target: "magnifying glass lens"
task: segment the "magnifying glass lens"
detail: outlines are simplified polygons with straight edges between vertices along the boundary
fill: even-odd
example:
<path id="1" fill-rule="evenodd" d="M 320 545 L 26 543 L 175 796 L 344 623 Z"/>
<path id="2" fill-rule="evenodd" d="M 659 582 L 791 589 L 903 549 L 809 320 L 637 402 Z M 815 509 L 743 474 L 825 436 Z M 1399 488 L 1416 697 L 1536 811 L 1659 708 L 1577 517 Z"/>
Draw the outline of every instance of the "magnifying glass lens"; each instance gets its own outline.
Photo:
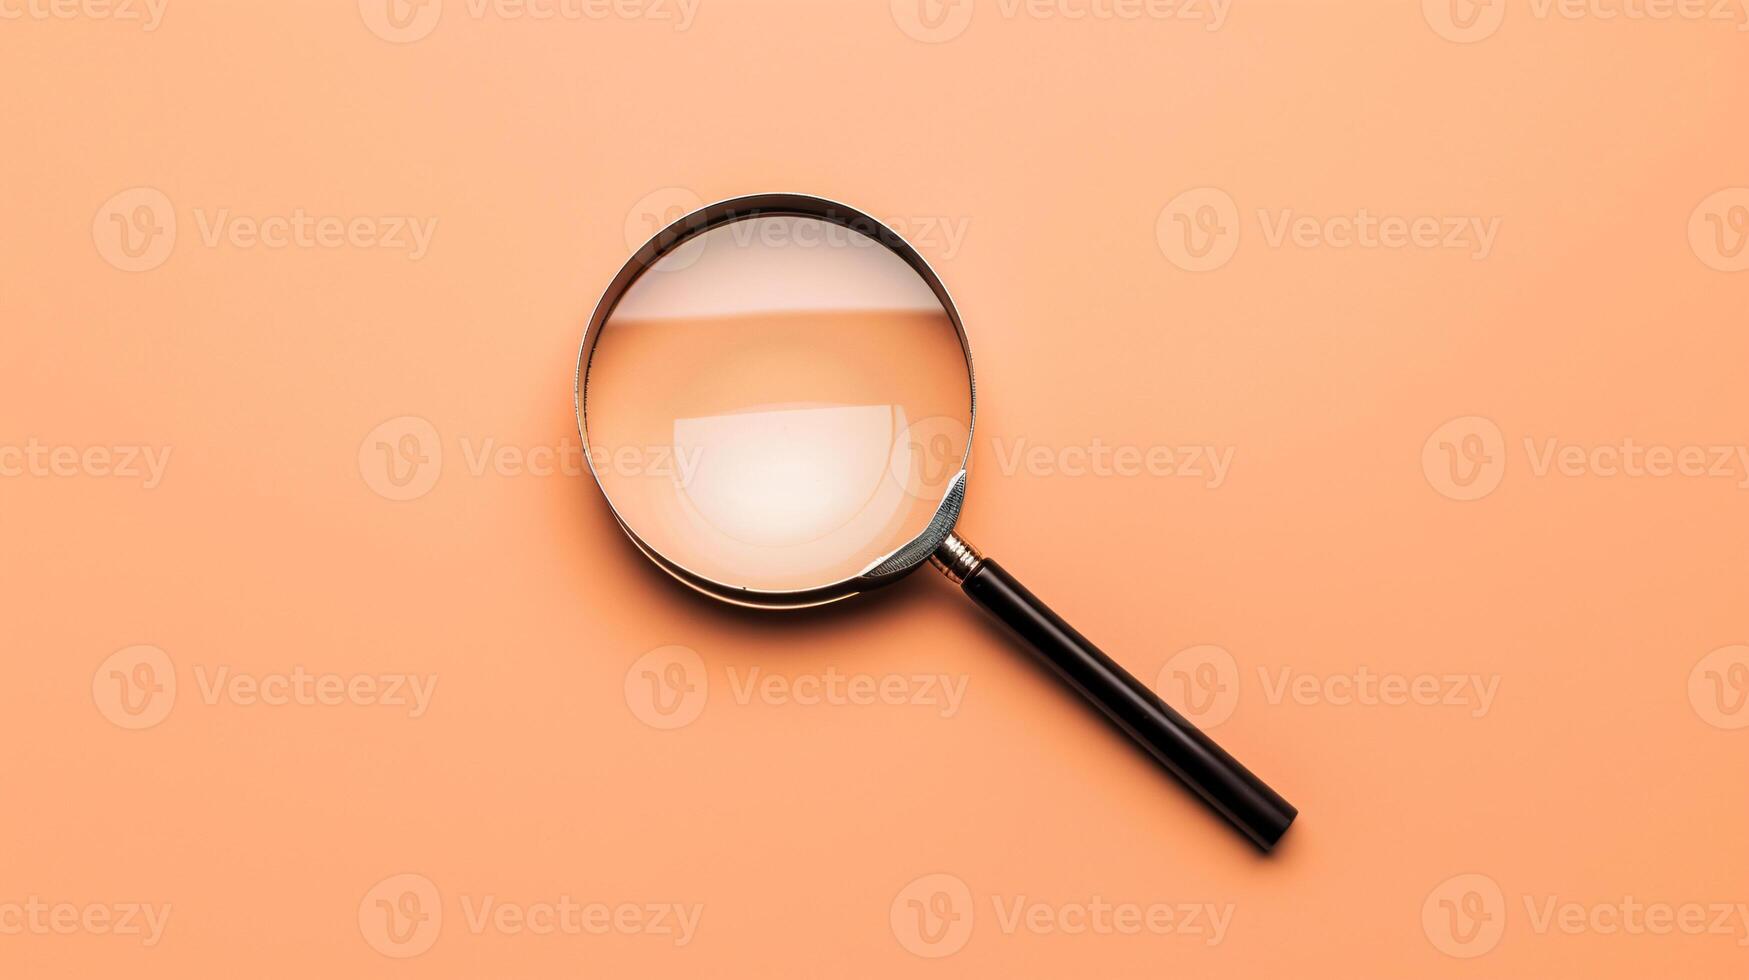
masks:
<path id="1" fill-rule="evenodd" d="M 956 327 L 930 286 L 899 256 L 861 232 L 815 218 L 761 215 L 721 224 L 662 256 L 631 286 L 603 324 L 588 362 L 583 398 L 592 465 L 615 514 L 645 546 L 693 575 L 749 591 L 796 591 L 820 588 L 853 578 L 924 531 L 963 465 L 972 415 L 970 371 Z"/>

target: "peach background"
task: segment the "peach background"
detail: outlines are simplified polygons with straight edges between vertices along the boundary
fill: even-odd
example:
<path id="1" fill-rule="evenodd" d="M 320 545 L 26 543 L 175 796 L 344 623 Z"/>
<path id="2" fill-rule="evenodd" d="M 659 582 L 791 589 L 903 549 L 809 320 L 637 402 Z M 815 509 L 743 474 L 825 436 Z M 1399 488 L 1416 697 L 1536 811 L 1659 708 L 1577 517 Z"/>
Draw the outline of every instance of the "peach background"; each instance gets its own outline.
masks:
<path id="1" fill-rule="evenodd" d="M 693 23 L 482 17 L 449 0 L 429 37 L 389 44 L 351 0 L 287 4 L 170 0 L 158 30 L 96 17 L 0 20 L 6 154 L 0 157 L 0 445 L 171 447 L 163 482 L 28 474 L 0 479 L 4 648 L 0 902 L 170 903 L 161 943 L 105 934 L 0 934 L 0 974 L 50 976 L 1268 976 L 1742 976 L 1746 936 L 1537 932 L 1524 902 L 1749 903 L 1745 708 L 1720 714 L 1689 677 L 1710 650 L 1747 642 L 1744 491 L 1731 479 L 1536 475 L 1522 443 L 1732 445 L 1746 441 L 1749 279 L 1687 232 L 1709 194 L 1749 185 L 1749 38 L 1732 23 L 1545 17 L 1514 3 L 1497 30 L 1468 44 L 1441 36 L 1438 3 L 1234 3 L 1219 31 L 1177 21 L 1039 18 L 978 0 L 958 37 L 925 43 L 903 4 L 703 0 Z M 965 222 L 962 246 L 909 229 L 954 289 L 974 342 L 983 406 L 964 531 L 1144 679 L 1188 647 L 1218 645 L 1235 701 L 1217 736 L 1303 810 L 1276 856 L 1262 859 L 1113 736 L 930 572 L 836 610 L 783 617 L 719 608 L 670 585 L 620 537 L 586 476 L 471 475 L 462 440 L 528 448 L 575 440 L 569 385 L 582 322 L 643 215 L 677 203 L 670 187 L 708 199 L 770 189 L 814 191 L 883 216 Z M 1369 212 L 1502 219 L 1487 260 L 1447 250 L 1271 247 L 1256 210 L 1335 215 Z M 696 938 L 472 934 L 460 901 L 558 899 L 704 904 Z M 1232 904 L 1227 936 L 1004 934 L 990 900 Z M 966 680 L 963 708 L 737 703 L 727 672 L 945 674 Z M 205 244 L 200 221 L 230 213 L 436 218 L 429 252 Z M 374 704 L 252 706 L 201 697 L 200 679 L 220 668 L 259 678 L 300 668 L 319 673 L 436 675 L 426 715 Z M 1227 481 L 1003 473 L 998 456 L 1020 439 L 1049 446 L 1210 444 L 1234 449 Z M 1272 700 L 1257 671 L 1336 679 L 1360 669 L 1397 676 L 1476 674 L 1499 682 L 1491 710 Z M 1498 426 L 1505 479 L 1479 501 L 1449 500 L 1422 464 L 1424 442 L 1448 420 L 1471 415 Z M 1202 186 L 1230 195 L 1242 224 L 1230 262 L 1185 272 L 1155 235 L 1166 203 Z M 973 895 L 970 941 L 941 959 L 918 958 L 892 924 L 914 879 L 943 872 Z M 124 731 L 100 691 L 106 657 L 140 643 L 161 649 L 176 673 L 175 702 L 156 726 Z M 162 191 L 179 229 L 160 267 L 125 273 L 106 260 L 105 201 L 135 186 Z M 442 930 L 422 956 L 386 958 L 367 898 L 406 891 L 398 874 L 423 875 L 442 897 Z M 710 688 L 691 724 L 660 731 L 635 711 L 639 663 L 703 671 Z M 387 482 L 366 437 L 405 415 L 387 441 L 444 454 L 421 496 Z M 1440 930 L 1441 897 L 1505 925 L 1495 944 Z"/>

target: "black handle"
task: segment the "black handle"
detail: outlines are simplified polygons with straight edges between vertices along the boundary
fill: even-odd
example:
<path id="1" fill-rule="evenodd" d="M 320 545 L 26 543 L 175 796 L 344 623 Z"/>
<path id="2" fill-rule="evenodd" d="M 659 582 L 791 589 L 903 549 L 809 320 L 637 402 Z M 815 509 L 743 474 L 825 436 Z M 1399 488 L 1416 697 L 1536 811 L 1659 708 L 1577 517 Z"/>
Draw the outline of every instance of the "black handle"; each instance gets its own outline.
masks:
<path id="1" fill-rule="evenodd" d="M 1265 852 L 1274 846 L 1297 815 L 1298 811 L 1148 688 L 1077 632 L 991 559 L 982 559 L 961 583 L 964 592 L 1029 643 L 1057 674 Z"/>

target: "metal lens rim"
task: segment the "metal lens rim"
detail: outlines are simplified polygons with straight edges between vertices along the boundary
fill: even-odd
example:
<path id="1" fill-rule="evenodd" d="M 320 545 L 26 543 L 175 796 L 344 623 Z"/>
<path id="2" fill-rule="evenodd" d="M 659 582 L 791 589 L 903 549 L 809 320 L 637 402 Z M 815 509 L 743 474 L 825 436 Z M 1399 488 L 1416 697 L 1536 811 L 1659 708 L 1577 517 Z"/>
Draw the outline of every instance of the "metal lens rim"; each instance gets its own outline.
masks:
<path id="1" fill-rule="evenodd" d="M 645 556 L 685 585 L 722 601 L 758 608 L 801 608 L 833 602 L 888 583 L 919 566 L 953 528 L 963 496 L 964 471 L 968 468 L 977 405 L 975 377 L 969 343 L 958 309 L 938 275 L 918 251 L 884 223 L 851 206 L 817 196 L 789 193 L 768 193 L 731 198 L 702 207 L 672 222 L 634 252 L 608 285 L 590 317 L 579 353 L 574 385 L 574 406 L 585 458 L 591 474 L 620 527 Z M 759 216 L 813 218 L 845 227 L 862 234 L 899 256 L 931 289 L 951 321 L 965 356 L 969 387 L 968 440 L 960 465 L 961 477 L 922 535 L 869 566 L 870 571 L 833 583 L 803 590 L 756 590 L 721 582 L 700 574 L 667 557 L 643 540 L 614 507 L 591 455 L 587 421 L 587 382 L 591 358 L 602 328 L 631 287 L 661 259 L 694 238 L 720 226 Z M 892 559 L 902 553 L 908 557 L 900 563 Z"/>

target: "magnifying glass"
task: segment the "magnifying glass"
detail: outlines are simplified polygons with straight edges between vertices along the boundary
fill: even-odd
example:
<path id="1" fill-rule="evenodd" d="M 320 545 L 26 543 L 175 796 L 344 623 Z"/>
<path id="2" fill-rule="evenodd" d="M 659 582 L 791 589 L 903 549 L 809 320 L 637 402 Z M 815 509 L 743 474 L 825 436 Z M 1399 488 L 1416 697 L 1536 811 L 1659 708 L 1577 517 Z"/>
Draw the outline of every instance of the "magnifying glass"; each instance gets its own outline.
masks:
<path id="1" fill-rule="evenodd" d="M 589 467 L 622 529 L 645 555 L 679 581 L 718 600 L 767 610 L 817 606 L 885 585 L 929 563 L 1025 642 L 1067 683 L 1259 847 L 1271 850 L 1297 814 L 1297 810 L 954 531 L 963 504 L 975 414 L 975 389 L 968 343 L 958 311 L 939 278 L 915 249 L 879 222 L 854 208 L 810 195 L 768 194 L 725 200 L 679 218 L 639 249 L 616 275 L 590 318 L 579 357 L 575 404 Z"/>

